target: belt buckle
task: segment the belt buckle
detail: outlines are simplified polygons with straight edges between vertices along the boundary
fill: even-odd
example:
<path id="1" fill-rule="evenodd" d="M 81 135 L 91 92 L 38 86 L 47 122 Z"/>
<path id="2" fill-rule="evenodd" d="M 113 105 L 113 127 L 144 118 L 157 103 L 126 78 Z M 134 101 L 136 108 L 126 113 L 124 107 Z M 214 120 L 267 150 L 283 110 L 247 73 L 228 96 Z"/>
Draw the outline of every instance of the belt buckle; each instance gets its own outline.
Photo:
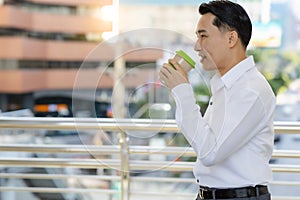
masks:
<path id="1" fill-rule="evenodd" d="M 207 190 L 203 188 L 200 188 L 199 191 L 199 195 L 200 199 L 205 199 L 204 194 L 205 190 L 206 192 Z"/>
<path id="2" fill-rule="evenodd" d="M 204 193 L 203 189 L 200 189 L 199 194 L 200 199 L 204 199 Z"/>

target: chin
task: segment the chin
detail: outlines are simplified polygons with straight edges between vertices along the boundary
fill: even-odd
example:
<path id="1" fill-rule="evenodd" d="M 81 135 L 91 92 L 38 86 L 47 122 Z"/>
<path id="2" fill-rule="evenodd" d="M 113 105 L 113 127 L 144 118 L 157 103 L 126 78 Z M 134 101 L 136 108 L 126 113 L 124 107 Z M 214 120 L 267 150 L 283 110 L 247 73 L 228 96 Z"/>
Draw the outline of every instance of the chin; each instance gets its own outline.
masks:
<path id="1" fill-rule="evenodd" d="M 216 67 L 212 66 L 207 66 L 203 64 L 202 68 L 204 69 L 202 70 L 208 71 L 212 71 L 216 70 Z"/>

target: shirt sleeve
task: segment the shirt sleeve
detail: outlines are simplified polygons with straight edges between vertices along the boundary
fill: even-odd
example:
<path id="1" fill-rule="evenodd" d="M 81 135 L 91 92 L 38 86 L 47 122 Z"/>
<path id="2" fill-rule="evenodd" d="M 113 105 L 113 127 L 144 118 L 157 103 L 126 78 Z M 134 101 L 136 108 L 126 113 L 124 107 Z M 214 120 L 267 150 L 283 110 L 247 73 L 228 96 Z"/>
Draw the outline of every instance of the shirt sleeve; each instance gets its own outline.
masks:
<path id="1" fill-rule="evenodd" d="M 265 112 L 263 104 L 255 92 L 246 90 L 238 94 L 232 96 L 225 100 L 225 112 L 222 121 L 212 119 L 213 123 L 223 123 L 222 127 L 219 132 L 214 132 L 213 124 L 209 125 L 202 116 L 200 112 L 200 108 L 196 103 L 196 102 L 191 84 L 182 84 L 172 89 L 172 91 L 176 104 L 176 121 L 180 129 L 197 154 L 198 159 L 200 159 L 205 166 L 211 166 L 223 161 L 253 138 L 262 127 L 259 125 L 264 118 Z"/>

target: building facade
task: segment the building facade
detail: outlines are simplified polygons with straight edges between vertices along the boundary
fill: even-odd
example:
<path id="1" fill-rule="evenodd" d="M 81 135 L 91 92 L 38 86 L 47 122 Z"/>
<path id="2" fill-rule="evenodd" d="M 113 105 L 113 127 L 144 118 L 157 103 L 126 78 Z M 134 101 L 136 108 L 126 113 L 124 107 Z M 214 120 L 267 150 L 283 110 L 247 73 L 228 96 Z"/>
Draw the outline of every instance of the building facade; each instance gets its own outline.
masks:
<path id="1" fill-rule="evenodd" d="M 29 108 L 34 110 L 36 99 L 49 96 L 53 97 L 60 96 L 71 98 L 73 89 L 78 75 L 78 71 L 86 77 L 84 82 L 79 84 L 80 89 L 85 90 L 96 89 L 96 95 L 102 91 L 108 91 L 106 101 L 109 100 L 111 91 L 114 86 L 113 70 L 107 70 L 114 65 L 115 57 L 115 46 L 109 46 L 109 44 L 104 42 L 103 34 L 113 31 L 113 21 L 107 17 L 109 8 L 113 6 L 113 0 L 1 0 L 0 5 L 0 107 L 2 112 L 15 110 Z M 157 52 L 148 52 L 147 56 L 140 52 L 139 53 L 131 54 L 124 57 L 124 64 L 131 63 L 155 62 L 157 58 L 161 57 L 161 53 Z M 149 69 L 141 70 L 139 78 L 143 79 L 147 79 Z M 135 80 L 138 85 L 139 79 L 135 78 L 132 82 L 128 83 L 128 87 L 136 87 Z M 93 51 L 97 51 L 97 56 L 88 57 Z M 97 83 L 87 81 L 92 79 L 100 79 Z M 97 48 L 100 43 L 102 48 Z M 99 74 L 105 74 L 98 78 Z"/>

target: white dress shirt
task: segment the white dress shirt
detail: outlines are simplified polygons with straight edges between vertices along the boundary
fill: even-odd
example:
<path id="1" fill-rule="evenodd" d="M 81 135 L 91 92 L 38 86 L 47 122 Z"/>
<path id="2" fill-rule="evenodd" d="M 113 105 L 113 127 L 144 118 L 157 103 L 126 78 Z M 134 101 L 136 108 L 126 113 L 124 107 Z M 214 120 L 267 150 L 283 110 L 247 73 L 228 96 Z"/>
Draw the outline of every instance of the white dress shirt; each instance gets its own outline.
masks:
<path id="1" fill-rule="evenodd" d="M 252 56 L 250 56 L 235 66 L 222 77 L 217 73 L 211 80 L 211 88 L 212 96 L 208 108 L 203 118 L 200 112 L 200 107 L 197 105 L 191 85 L 186 83 L 176 86 L 172 91 L 176 104 L 176 121 L 179 127 L 197 155 L 197 159 L 194 169 L 194 174 L 200 185 L 219 188 L 226 188 L 252 186 L 259 184 L 267 184 L 271 177 L 271 170 L 269 164 L 273 149 L 274 134 L 273 125 L 273 114 L 275 106 L 275 96 L 266 80 L 257 69 Z"/>

